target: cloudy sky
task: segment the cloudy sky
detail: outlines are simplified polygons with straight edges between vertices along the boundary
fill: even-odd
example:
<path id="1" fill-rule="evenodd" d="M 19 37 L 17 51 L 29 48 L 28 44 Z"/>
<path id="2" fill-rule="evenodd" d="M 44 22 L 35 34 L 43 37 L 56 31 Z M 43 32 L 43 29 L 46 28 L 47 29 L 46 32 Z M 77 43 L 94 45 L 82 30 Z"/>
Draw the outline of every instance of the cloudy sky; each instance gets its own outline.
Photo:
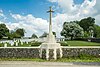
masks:
<path id="1" fill-rule="evenodd" d="M 95 18 L 96 20 L 96 24 L 100 25 L 100 7 L 99 9 L 100 3 L 99 5 L 100 1 L 100 0 L 0 0 L 0 23 L 5 23 L 10 30 L 13 30 L 19 28 L 24 28 L 26 32 L 25 35 L 26 36 L 30 36 L 34 33 L 40 35 L 44 33 L 42 32 L 48 32 L 49 16 L 50 15 L 46 12 L 49 10 L 49 6 L 52 6 L 54 11 L 56 12 L 53 15 L 52 22 L 53 20 L 53 31 L 55 31 L 56 32 L 58 37 L 60 36 L 60 32 L 62 29 L 62 25 L 64 21 L 68 21 L 79 20 L 83 18 L 88 17 L 90 16 Z"/>

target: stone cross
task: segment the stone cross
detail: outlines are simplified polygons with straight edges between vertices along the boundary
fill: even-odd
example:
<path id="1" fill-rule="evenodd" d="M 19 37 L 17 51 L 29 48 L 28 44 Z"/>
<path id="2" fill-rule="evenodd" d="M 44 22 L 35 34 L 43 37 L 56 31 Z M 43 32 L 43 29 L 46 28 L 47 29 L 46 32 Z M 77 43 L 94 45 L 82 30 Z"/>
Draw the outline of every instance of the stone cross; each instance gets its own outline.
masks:
<path id="1" fill-rule="evenodd" d="M 53 12 L 52 8 L 51 6 L 49 11 L 46 12 L 50 13 L 50 15 L 49 20 L 50 18 L 49 23 L 49 35 L 47 37 L 47 42 L 50 43 L 56 43 L 55 37 L 52 32 L 52 14 L 54 11 Z"/>
<path id="2" fill-rule="evenodd" d="M 44 58 L 48 60 L 52 58 L 51 57 L 56 60 L 60 55 L 60 59 L 62 56 L 62 49 L 60 44 L 56 42 L 55 36 L 53 35 L 52 30 L 52 14 L 54 11 L 53 12 L 52 7 L 50 7 L 50 10 L 48 12 L 50 13 L 50 17 L 49 30 L 49 34 L 46 38 L 46 41 L 40 45 L 40 58 L 42 58 L 46 57 Z M 45 53 L 42 52 L 45 51 Z M 57 55 L 58 52 L 59 55 Z"/>
<path id="3" fill-rule="evenodd" d="M 49 11 L 46 12 L 50 13 L 50 17 L 49 20 L 50 18 L 49 29 L 49 34 L 53 34 L 52 31 L 52 14 L 54 11 L 53 12 L 52 8 L 51 6 Z"/>

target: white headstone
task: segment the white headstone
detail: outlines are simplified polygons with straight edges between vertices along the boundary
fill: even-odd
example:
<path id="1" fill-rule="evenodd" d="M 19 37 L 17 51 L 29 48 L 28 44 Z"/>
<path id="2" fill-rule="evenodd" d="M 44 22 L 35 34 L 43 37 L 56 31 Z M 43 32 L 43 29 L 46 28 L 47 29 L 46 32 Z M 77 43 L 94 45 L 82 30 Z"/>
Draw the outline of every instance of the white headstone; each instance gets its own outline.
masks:
<path id="1" fill-rule="evenodd" d="M 7 47 L 7 43 L 4 43 L 4 47 Z"/>
<path id="2" fill-rule="evenodd" d="M 30 43 L 26 41 L 26 44 Z"/>
<path id="3" fill-rule="evenodd" d="M 21 40 L 21 45 L 23 45 L 23 42 Z"/>
<path id="4" fill-rule="evenodd" d="M 12 41 L 11 46 L 14 46 L 14 42 L 13 43 Z"/>
<path id="5" fill-rule="evenodd" d="M 16 46 L 18 46 L 18 42 L 15 42 Z"/>

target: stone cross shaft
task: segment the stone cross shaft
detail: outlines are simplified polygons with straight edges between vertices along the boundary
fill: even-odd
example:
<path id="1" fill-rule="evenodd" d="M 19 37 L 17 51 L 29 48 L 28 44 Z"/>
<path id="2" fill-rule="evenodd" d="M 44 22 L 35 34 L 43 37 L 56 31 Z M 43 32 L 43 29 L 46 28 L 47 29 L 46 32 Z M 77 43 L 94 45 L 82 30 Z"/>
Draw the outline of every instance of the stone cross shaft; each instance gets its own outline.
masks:
<path id="1" fill-rule="evenodd" d="M 52 8 L 51 6 L 49 11 L 46 11 L 50 13 L 50 17 L 49 20 L 50 18 L 49 29 L 49 35 L 52 34 L 52 14 L 54 11 L 53 12 Z"/>

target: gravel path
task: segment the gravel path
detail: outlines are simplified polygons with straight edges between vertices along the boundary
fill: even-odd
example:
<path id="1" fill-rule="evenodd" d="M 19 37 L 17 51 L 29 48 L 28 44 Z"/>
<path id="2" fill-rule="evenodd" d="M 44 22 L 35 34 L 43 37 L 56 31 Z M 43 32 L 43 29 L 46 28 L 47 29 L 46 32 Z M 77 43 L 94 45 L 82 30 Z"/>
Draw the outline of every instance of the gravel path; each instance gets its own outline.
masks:
<path id="1" fill-rule="evenodd" d="M 0 61 L 0 67 L 100 67 L 100 63 L 80 63 L 82 62 L 78 63 L 76 62 L 72 63 L 60 62 L 40 62 L 26 61 Z"/>

